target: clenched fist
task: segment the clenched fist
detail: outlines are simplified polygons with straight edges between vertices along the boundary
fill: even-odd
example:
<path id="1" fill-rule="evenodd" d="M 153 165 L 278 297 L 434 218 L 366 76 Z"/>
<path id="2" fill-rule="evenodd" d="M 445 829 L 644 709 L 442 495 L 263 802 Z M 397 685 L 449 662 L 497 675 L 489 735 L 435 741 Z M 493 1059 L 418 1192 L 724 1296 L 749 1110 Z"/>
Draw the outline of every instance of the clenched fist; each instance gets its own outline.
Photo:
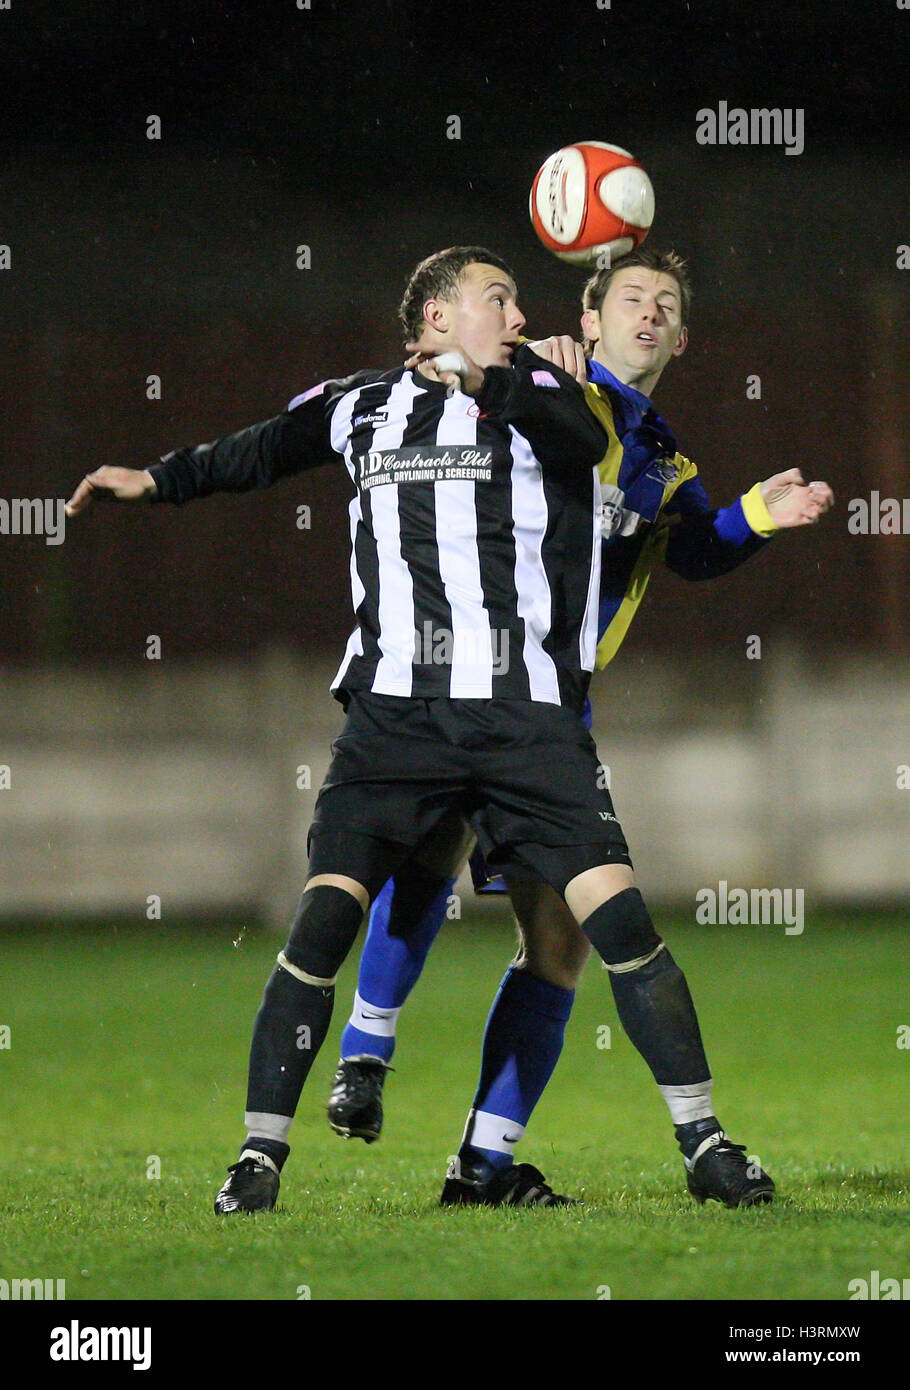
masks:
<path id="1" fill-rule="evenodd" d="M 777 525 L 783 529 L 813 523 L 833 505 L 834 499 L 832 490 L 827 483 L 818 480 L 805 485 L 800 468 L 795 468 L 773 476 L 760 484 L 760 491 L 770 514 Z"/>

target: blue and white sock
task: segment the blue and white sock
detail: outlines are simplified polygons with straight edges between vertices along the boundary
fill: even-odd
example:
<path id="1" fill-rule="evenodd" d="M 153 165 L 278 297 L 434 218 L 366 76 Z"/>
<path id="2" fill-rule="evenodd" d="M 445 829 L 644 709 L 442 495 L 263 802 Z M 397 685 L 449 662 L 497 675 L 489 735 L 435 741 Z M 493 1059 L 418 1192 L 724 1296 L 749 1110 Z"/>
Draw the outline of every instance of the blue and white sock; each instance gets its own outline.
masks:
<path id="1" fill-rule="evenodd" d="M 478 1160 L 496 1170 L 504 1170 L 512 1164 L 515 1147 L 522 1136 L 531 1115 L 550 1078 L 561 1053 L 566 1026 L 574 1000 L 574 992 L 552 984 L 514 966 L 506 972 L 488 1018 L 484 1038 L 480 1079 L 459 1152 L 462 1169 L 477 1169 Z"/>
<path id="2" fill-rule="evenodd" d="M 439 879 L 438 888 L 411 929 L 409 923 L 406 937 L 390 934 L 389 927 L 396 882 L 390 878 L 373 902 L 368 929 L 361 957 L 353 1009 L 341 1039 L 340 1057 L 371 1056 L 389 1062 L 394 1052 L 398 1014 L 421 973 L 428 953 L 445 918 L 448 901 L 454 887 L 454 877 Z"/>

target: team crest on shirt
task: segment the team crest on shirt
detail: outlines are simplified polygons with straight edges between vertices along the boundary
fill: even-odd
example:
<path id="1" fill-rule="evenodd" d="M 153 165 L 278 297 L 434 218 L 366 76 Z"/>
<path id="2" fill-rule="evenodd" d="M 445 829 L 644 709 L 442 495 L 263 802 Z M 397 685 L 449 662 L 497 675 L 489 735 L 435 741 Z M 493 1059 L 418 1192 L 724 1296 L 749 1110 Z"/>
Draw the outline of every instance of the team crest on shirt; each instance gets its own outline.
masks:
<path id="1" fill-rule="evenodd" d="M 680 469 L 674 459 L 664 457 L 655 461 L 650 467 L 646 476 L 656 481 L 666 484 L 673 482 L 678 476 Z"/>

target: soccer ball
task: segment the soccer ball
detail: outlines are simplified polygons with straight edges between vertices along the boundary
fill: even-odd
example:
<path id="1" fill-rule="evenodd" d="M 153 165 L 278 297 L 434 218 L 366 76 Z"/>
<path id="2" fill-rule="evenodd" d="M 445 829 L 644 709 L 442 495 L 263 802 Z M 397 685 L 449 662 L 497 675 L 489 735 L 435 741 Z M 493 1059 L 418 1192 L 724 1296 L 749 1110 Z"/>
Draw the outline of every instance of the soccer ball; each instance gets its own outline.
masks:
<path id="1" fill-rule="evenodd" d="M 653 220 L 655 207 L 653 187 L 646 172 L 630 153 L 615 145 L 594 141 L 584 141 L 562 148 L 547 159 L 538 172 L 531 188 L 529 212 L 534 229 L 542 243 L 560 259 L 576 265 L 605 267 L 620 256 L 633 250 L 644 240 Z"/>

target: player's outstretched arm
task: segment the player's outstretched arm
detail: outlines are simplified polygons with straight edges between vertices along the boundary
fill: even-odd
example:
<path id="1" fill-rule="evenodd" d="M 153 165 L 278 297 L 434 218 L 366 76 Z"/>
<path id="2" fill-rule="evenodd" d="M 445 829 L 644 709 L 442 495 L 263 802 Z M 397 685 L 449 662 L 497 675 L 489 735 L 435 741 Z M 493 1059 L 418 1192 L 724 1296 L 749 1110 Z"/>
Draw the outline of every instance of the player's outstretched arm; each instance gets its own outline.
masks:
<path id="1" fill-rule="evenodd" d="M 373 377 L 367 371 L 342 379 L 327 380 L 298 397 L 279 415 L 212 442 L 173 450 L 145 471 L 106 466 L 84 477 L 66 507 L 66 515 L 75 516 L 92 501 L 105 497 L 121 501 L 148 501 L 178 505 L 219 492 L 238 493 L 268 487 L 280 479 L 334 460 L 338 457 L 330 441 L 330 415 L 338 400 L 352 387 Z"/>
<path id="2" fill-rule="evenodd" d="M 834 505 L 833 491 L 825 481 L 815 481 L 805 484 L 800 468 L 794 468 L 765 479 L 759 486 L 761 494 L 769 513 L 779 528 L 789 528 L 814 523 Z"/>
<path id="3" fill-rule="evenodd" d="M 806 484 L 798 467 L 773 476 L 755 485 L 729 507 L 713 510 L 698 478 L 694 476 L 687 478 L 670 502 L 664 524 L 669 524 L 665 560 L 669 568 L 687 580 L 701 581 L 728 573 L 761 549 L 775 533 L 781 530 L 814 523 L 833 505 L 833 493 L 827 483 L 817 481 Z"/>
<path id="4" fill-rule="evenodd" d="M 588 406 L 577 370 L 574 348 L 565 349 L 559 339 L 549 339 L 551 356 L 541 359 L 529 344 L 522 344 L 516 355 L 516 367 L 480 367 L 460 348 L 437 354 L 415 351 L 404 365 L 418 365 L 427 376 L 474 397 L 485 413 L 513 425 L 527 436 L 541 461 L 590 467 L 604 457 L 609 441 L 604 429 Z M 566 372 L 559 361 L 568 360 L 572 368 Z"/>
<path id="5" fill-rule="evenodd" d="M 93 501 L 112 500 L 127 502 L 152 501 L 157 494 L 157 486 L 153 477 L 147 470 L 137 470 L 112 466 L 103 466 L 82 478 L 65 507 L 65 515 L 72 518 L 86 509 Z"/>
<path id="6" fill-rule="evenodd" d="M 606 431 L 588 404 L 585 389 L 575 374 L 574 349 L 569 357 L 572 367 L 569 371 L 537 355 L 531 345 L 523 344 L 516 351 L 514 368 L 487 367 L 483 388 L 475 398 L 485 413 L 513 426 L 528 438 L 541 463 L 581 469 L 597 465 L 608 450 L 609 440 Z"/>
<path id="7" fill-rule="evenodd" d="M 569 335 L 552 335 L 545 339 L 533 341 L 523 338 L 519 341 L 538 357 L 559 367 L 573 377 L 583 387 L 587 385 L 587 362 L 582 345 Z M 444 380 L 446 385 L 457 385 L 467 394 L 471 394 L 482 385 L 482 370 L 475 365 L 472 376 L 468 358 L 462 353 L 455 354 L 462 360 L 456 364 L 457 370 L 447 378 L 435 369 L 442 363 L 444 371 L 446 354 L 434 359 L 432 355 L 418 350 L 415 343 L 408 343 L 407 348 L 409 355 L 404 365 L 409 368 L 426 362 L 433 380 Z"/>

